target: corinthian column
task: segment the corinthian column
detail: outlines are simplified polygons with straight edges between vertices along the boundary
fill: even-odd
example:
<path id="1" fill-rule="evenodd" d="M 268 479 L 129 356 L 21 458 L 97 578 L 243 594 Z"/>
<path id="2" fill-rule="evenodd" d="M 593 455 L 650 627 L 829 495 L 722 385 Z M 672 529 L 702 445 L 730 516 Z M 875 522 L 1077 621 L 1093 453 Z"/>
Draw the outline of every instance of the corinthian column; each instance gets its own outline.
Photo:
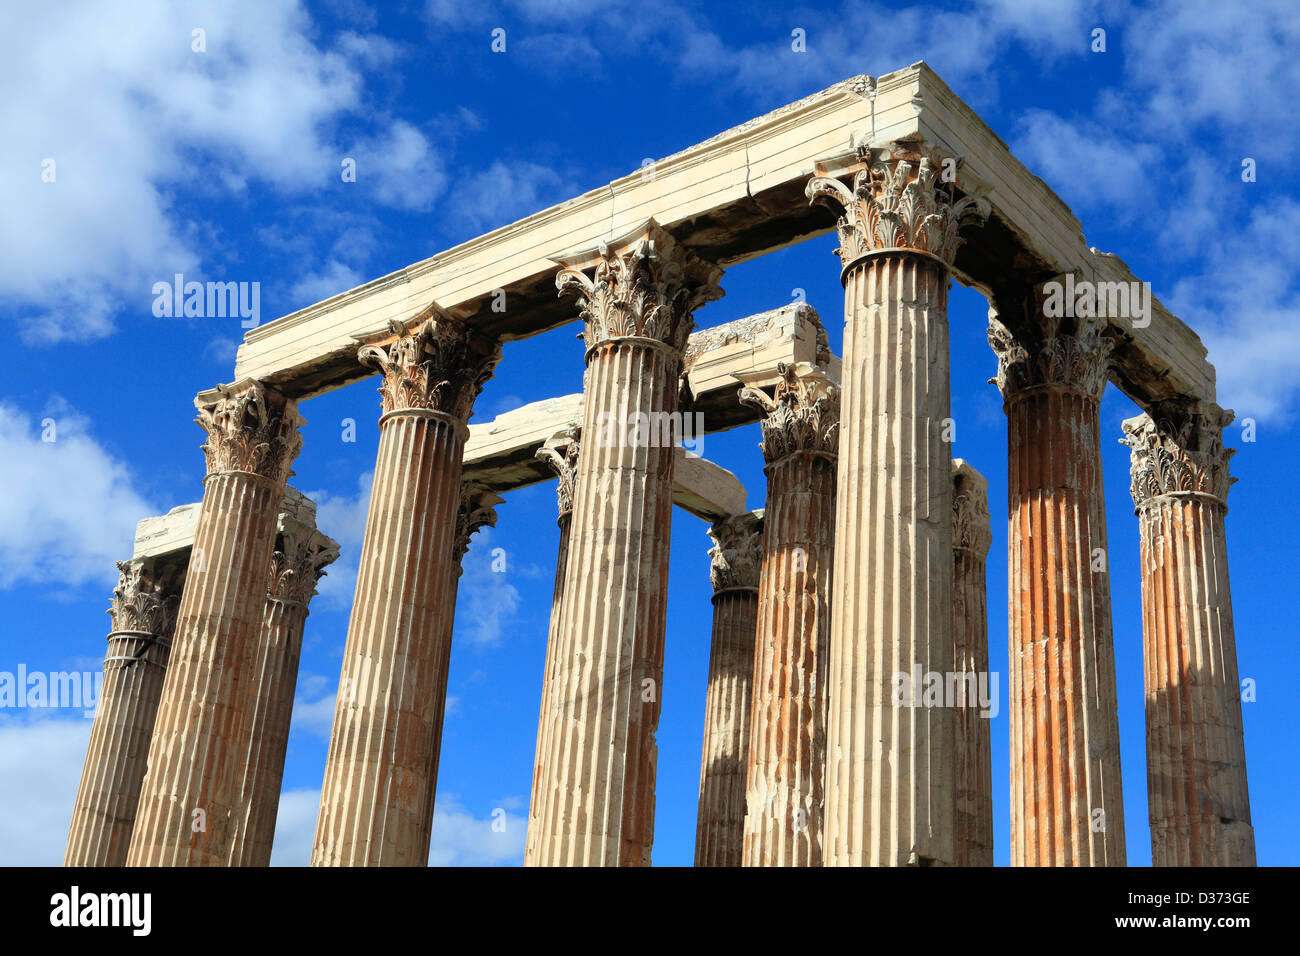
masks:
<path id="1" fill-rule="evenodd" d="M 267 866 L 270 862 L 302 644 L 309 603 L 325 567 L 339 557 L 339 545 L 304 520 L 303 500 L 294 494 L 287 498 L 280 517 L 277 543 L 268 577 L 262 641 L 258 651 L 257 688 L 249 753 L 244 762 L 241 824 L 232 845 L 230 864 L 238 866 Z"/>
<path id="2" fill-rule="evenodd" d="M 953 460 L 954 656 L 957 686 L 963 688 L 954 702 L 957 727 L 956 746 L 957 866 L 993 866 L 993 815 L 991 785 L 991 712 L 984 712 L 978 691 L 982 680 L 990 696 L 996 692 L 989 675 L 985 561 L 991 542 L 986 479 L 965 461 Z"/>
<path id="3" fill-rule="evenodd" d="M 817 175 L 807 185 L 808 196 L 837 212 L 845 301 L 841 450 L 839 459 L 830 643 L 824 854 L 825 865 L 951 865 L 955 860 L 955 802 L 952 769 L 955 723 L 952 708 L 895 702 L 899 680 L 952 671 L 952 549 L 950 456 L 943 436 L 950 409 L 947 297 L 959 221 L 977 206 L 971 198 L 960 198 L 948 173 L 957 163 L 918 151 L 919 144 L 893 144 L 886 150 L 864 149 L 850 189 L 837 179 Z"/>
<path id="4" fill-rule="evenodd" d="M 548 439 L 535 456 L 548 464 L 557 475 L 557 522 L 559 529 L 555 579 L 544 666 L 535 763 L 530 801 L 530 814 L 526 847 L 526 859 L 532 859 L 534 842 L 540 832 L 536 820 L 542 805 L 537 789 L 542 777 L 539 761 L 543 754 L 549 754 L 549 742 L 542 739 L 553 728 L 553 722 L 546 719 L 546 708 L 555 671 L 555 649 L 559 641 L 558 631 L 568 553 L 574 488 L 580 444 L 580 427 L 565 429 Z"/>
<path id="5" fill-rule="evenodd" d="M 695 866 L 741 866 L 741 842 L 746 810 L 745 781 L 749 741 L 762 527 L 762 513 L 752 512 L 729 517 L 714 524 L 708 532 L 715 545 L 710 551 L 714 609 L 697 820 Z"/>
<path id="6" fill-rule="evenodd" d="M 743 863 L 748 866 L 821 866 L 823 861 L 823 793 L 825 773 L 827 667 L 836 499 L 836 474 L 839 439 L 839 391 L 828 379 L 810 366 L 782 366 L 773 398 L 754 388 L 741 389 L 741 400 L 764 410 L 762 450 L 766 461 L 765 545 L 762 564 L 754 674 L 754 698 L 747 773 Z"/>
<path id="7" fill-rule="evenodd" d="M 1089 323 L 1071 333 L 1058 333 L 1023 344 L 1000 321 L 990 319 L 989 340 L 998 357 L 997 383 L 1008 419 L 1009 599 L 1011 818 L 1010 849 L 1012 865 L 1123 866 L 1125 846 L 1103 487 L 1099 442 L 1099 404 L 1107 379 L 1111 344 Z M 1037 295 L 997 305 L 1032 330 Z"/>
<path id="8" fill-rule="evenodd" d="M 1227 463 L 1234 452 L 1222 446 L 1222 429 L 1232 421 L 1233 413 L 1216 411 L 1208 416 L 1185 416 L 1180 424 L 1139 416 L 1122 423 L 1132 461 L 1132 494 L 1139 522 L 1141 547 L 1149 813 L 1154 866 L 1253 866 L 1256 860 L 1248 793 L 1238 674 L 1225 541 L 1226 499 L 1230 482 Z"/>
<path id="9" fill-rule="evenodd" d="M 199 423 L 207 432 L 204 495 L 168 668 L 148 757 L 148 763 L 127 865 L 228 865 L 240 814 L 244 759 L 251 746 L 253 709 L 257 693 L 257 648 L 261 640 L 267 581 L 275 542 L 277 516 L 293 460 L 302 446 L 296 403 L 260 383 L 248 380 L 198 395 Z"/>
<path id="10" fill-rule="evenodd" d="M 657 726 L 660 708 L 671 510 L 674 428 L 683 352 L 697 306 L 719 296 L 720 269 L 693 256 L 651 221 L 627 238 L 566 259 L 556 281 L 560 291 L 578 297 L 585 326 L 587 368 L 580 454 L 558 635 L 542 720 L 552 725 L 540 734 L 535 793 L 540 805 L 530 823 L 531 865 L 649 865 L 653 837 Z"/>
<path id="11" fill-rule="evenodd" d="M 64 866 L 120 866 L 125 865 L 170 650 L 176 613 L 184 578 L 184 570 L 175 564 L 118 561 L 120 576 L 108 611 L 112 622 L 104 668 L 104 683 L 98 701 L 72 819 Z"/>
<path id="12" fill-rule="evenodd" d="M 458 514 L 461 505 L 463 449 L 472 405 L 500 358 L 500 345 L 484 341 L 465 324 L 434 307 L 407 323 L 392 322 L 388 341 L 361 347 L 358 360 L 382 372 L 380 440 L 327 760 L 311 863 L 316 866 L 395 865 L 427 865 L 446 669 L 453 618 Z"/>

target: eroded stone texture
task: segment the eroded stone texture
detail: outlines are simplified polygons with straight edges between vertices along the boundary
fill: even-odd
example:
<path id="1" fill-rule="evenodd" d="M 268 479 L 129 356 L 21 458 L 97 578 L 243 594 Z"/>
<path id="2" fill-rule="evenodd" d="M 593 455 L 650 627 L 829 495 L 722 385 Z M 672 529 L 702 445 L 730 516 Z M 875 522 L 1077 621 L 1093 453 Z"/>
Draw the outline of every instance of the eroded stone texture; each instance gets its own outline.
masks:
<path id="1" fill-rule="evenodd" d="M 696 832 L 695 866 L 741 866 L 741 842 L 746 810 L 745 779 L 748 754 L 763 517 L 752 511 L 715 522 L 709 533 L 715 545 L 710 551 L 714 609 Z"/>
<path id="2" fill-rule="evenodd" d="M 119 577 L 108 612 L 112 621 L 104 667 L 104 682 L 97 706 L 73 813 L 64 866 L 120 866 L 125 865 L 170 651 L 177 611 L 184 582 L 184 566 L 175 562 L 146 560 L 118 563 Z"/>
<path id="3" fill-rule="evenodd" d="M 238 824 L 245 757 L 250 752 L 254 701 L 257 690 L 256 651 L 262 635 L 267 580 L 275 542 L 277 517 L 292 463 L 301 447 L 297 404 L 260 383 L 245 381 L 198 395 L 199 423 L 207 432 L 204 495 L 167 673 L 160 700 L 127 865 L 227 865 Z"/>
<path id="4" fill-rule="evenodd" d="M 1131 448 L 1132 494 L 1139 520 L 1142 579 L 1149 815 L 1154 866 L 1252 866 L 1256 861 L 1248 793 L 1240 697 L 1225 538 L 1226 499 L 1230 483 L 1227 464 L 1234 450 L 1223 448 L 1222 431 L 1234 416 L 1220 411 L 1157 424 L 1146 414 L 1124 421 L 1125 442 Z"/>
<path id="5" fill-rule="evenodd" d="M 922 151 L 922 145 L 895 143 L 883 150 L 863 149 L 850 187 L 830 176 L 813 177 L 806 193 L 837 212 L 845 303 L 841 448 L 839 456 L 831 622 L 824 853 L 825 865 L 947 865 L 955 862 L 954 717 L 952 708 L 894 704 L 900 674 L 910 674 L 918 684 L 926 673 L 952 671 L 952 541 L 950 456 L 944 433 L 950 413 L 947 293 L 960 220 L 982 206 L 957 194 L 956 183 L 939 174 L 956 163 Z"/>
<path id="6" fill-rule="evenodd" d="M 258 649 L 256 692 L 251 719 L 250 749 L 244 764 L 240 819 L 231 847 L 231 866 L 269 866 L 271 857 L 303 637 L 310 601 L 325 567 L 339 557 L 339 544 L 314 528 L 315 507 L 290 489 L 279 516 L 276 546 L 268 578 L 262 639 Z"/>
<path id="7" fill-rule="evenodd" d="M 311 865 L 427 865 L 446 669 L 453 617 L 463 449 L 472 405 L 500 358 L 500 344 L 484 340 L 435 306 L 412 324 L 394 324 L 389 342 L 361 347 L 359 357 L 382 371 L 380 441 L 318 817 Z"/>
<path id="8" fill-rule="evenodd" d="M 526 858 L 535 853 L 534 842 L 540 832 L 536 819 L 543 804 L 537 789 L 542 777 L 539 759 L 550 752 L 549 739 L 542 739 L 554 729 L 553 722 L 546 720 L 546 709 L 555 675 L 555 650 L 559 643 L 559 627 L 569 546 L 570 528 L 581 435 L 581 429 L 576 426 L 556 432 L 537 452 L 537 458 L 547 464 L 557 477 L 557 522 L 559 529 L 555 579 L 544 667 L 535 761 L 530 802 L 530 815 L 526 845 Z"/>
<path id="9" fill-rule="evenodd" d="M 566 259 L 556 286 L 578 298 L 585 325 L 587 364 L 582 434 L 553 679 L 542 707 L 542 720 L 552 725 L 539 735 L 535 794 L 541 805 L 530 820 L 528 865 L 649 865 L 653 838 L 657 724 L 660 710 L 674 456 L 672 443 L 626 441 L 634 415 L 668 415 L 676 410 L 683 351 L 696 308 L 719 296 L 720 268 L 693 257 L 652 221 L 628 238 Z"/>
<path id="10" fill-rule="evenodd" d="M 819 370 L 806 365 L 785 368 L 772 398 L 755 389 L 742 389 L 741 400 L 764 409 L 762 450 L 766 463 L 765 545 L 762 563 L 753 683 L 754 695 L 747 773 L 743 863 L 748 866 L 821 866 L 822 850 L 827 691 L 827 652 L 830 629 L 831 576 L 834 548 L 837 455 L 839 443 L 839 391 Z"/>
<path id="11" fill-rule="evenodd" d="M 953 464 L 953 544 L 954 566 L 953 613 L 955 669 L 961 680 L 987 678 L 989 671 L 985 561 L 992 541 L 987 501 L 988 481 L 967 463 L 957 458 Z M 954 685 L 963 689 L 953 702 L 957 727 L 955 755 L 957 827 L 956 836 L 957 866 L 993 866 L 993 811 L 991 773 L 991 736 L 989 715 L 983 713 L 978 696 L 978 684 L 958 682 Z"/>
<path id="12" fill-rule="evenodd" d="M 1011 732 L 1011 812 L 1010 851 L 1012 865 L 1123 866 L 1126 860 L 1103 487 L 1099 440 L 1099 403 L 1106 384 L 1111 344 L 1090 324 L 1028 344 L 1014 338 L 1000 321 L 990 318 L 989 340 L 998 358 L 997 383 L 1008 419 L 1009 585 L 1009 717 Z M 1036 296 L 997 302 L 997 310 L 1042 311 Z"/>

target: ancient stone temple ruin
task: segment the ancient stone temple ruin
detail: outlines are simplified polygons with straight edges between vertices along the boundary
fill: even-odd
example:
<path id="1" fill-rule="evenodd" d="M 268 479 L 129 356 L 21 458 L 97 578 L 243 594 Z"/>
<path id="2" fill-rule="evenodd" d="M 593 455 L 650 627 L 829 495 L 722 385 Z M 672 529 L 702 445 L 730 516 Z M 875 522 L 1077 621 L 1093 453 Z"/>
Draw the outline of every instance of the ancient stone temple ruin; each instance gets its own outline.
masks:
<path id="1" fill-rule="evenodd" d="M 247 332 L 230 383 L 197 395 L 207 469 L 201 502 L 143 522 L 112 601 L 105 684 L 75 805 L 66 858 L 69 865 L 266 865 L 270 852 L 304 622 L 317 580 L 339 553 L 307 499 L 286 484 L 300 446 L 301 402 L 364 377 L 380 380 L 379 447 L 311 860 L 314 865 L 424 865 L 428 856 L 460 562 L 470 538 L 520 486 L 556 478 L 560 532 L 525 853 L 526 865 L 649 865 L 654 831 L 658 695 L 641 692 L 662 680 L 672 507 L 682 507 L 712 523 L 713 626 L 697 824 L 697 866 L 992 865 L 990 729 L 968 689 L 989 667 L 985 578 L 990 539 L 987 482 L 972 463 L 951 460 L 947 297 L 952 278 L 983 293 L 1008 433 L 1010 857 L 1014 865 L 1122 865 L 1126 862 L 1109 583 L 1094 559 L 1107 548 L 1100 448 L 1128 444 L 1141 551 L 1150 830 L 1156 865 L 1237 865 L 1254 863 L 1225 541 L 1228 459 L 1213 369 L 1196 334 L 1152 298 L 1118 257 L 1089 248 L 1072 213 L 924 63 L 877 78 L 859 75 L 548 210 Z M 697 330 L 695 311 L 721 296 L 728 267 L 835 229 L 845 320 L 843 356 L 832 355 L 820 317 L 804 303 Z M 501 344 L 580 321 L 585 389 L 469 425 L 476 398 L 502 358 Z M 699 414 L 709 431 L 761 422 L 766 507 L 752 512 L 735 476 L 675 443 L 679 414 Z M 1146 410 L 1114 437 L 1100 434 L 1099 401 L 1109 383 Z M 928 675 L 940 675 L 953 699 L 930 702 Z M 900 700 L 898 674 L 917 678 Z"/>

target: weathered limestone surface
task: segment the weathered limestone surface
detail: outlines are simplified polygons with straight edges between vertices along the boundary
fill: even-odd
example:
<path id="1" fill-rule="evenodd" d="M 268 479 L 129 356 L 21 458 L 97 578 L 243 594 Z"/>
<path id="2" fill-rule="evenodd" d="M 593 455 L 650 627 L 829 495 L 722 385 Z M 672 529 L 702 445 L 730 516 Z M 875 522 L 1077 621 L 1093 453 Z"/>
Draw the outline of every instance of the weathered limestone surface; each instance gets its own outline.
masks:
<path id="1" fill-rule="evenodd" d="M 297 404 L 257 382 L 242 382 L 198 395 L 199 423 L 207 433 L 204 496 L 177 621 L 171 656 L 159 705 L 127 865 L 227 865 L 238 824 L 245 757 L 249 753 L 256 682 L 256 650 L 261 639 L 266 599 L 265 587 L 275 541 L 277 516 L 292 463 L 301 446 Z"/>
<path id="2" fill-rule="evenodd" d="M 317 824 L 311 865 L 427 865 L 446 670 L 454 608 L 457 517 L 461 505 L 463 452 L 471 406 L 500 359 L 500 345 L 484 340 L 436 308 L 412 325 L 394 324 L 390 341 L 361 347 L 360 357 L 383 371 L 381 436 Z"/>
<path id="3" fill-rule="evenodd" d="M 108 612 L 112 621 L 104 667 L 104 683 L 97 706 L 74 809 L 64 861 L 64 866 L 120 866 L 125 865 L 170 651 L 177 610 L 184 581 L 184 565 L 166 561 L 136 560 L 117 564 L 121 575 Z"/>
<path id="4" fill-rule="evenodd" d="M 569 545 L 571 520 L 581 434 L 581 428 L 575 425 L 555 433 L 537 452 L 537 458 L 547 464 L 557 477 L 557 522 L 560 532 L 557 554 L 555 579 L 544 667 L 535 761 L 530 802 L 530 815 L 526 843 L 526 858 L 532 858 L 535 853 L 535 841 L 540 833 L 538 819 L 543 800 L 537 789 L 543 777 L 540 761 L 551 750 L 550 735 L 554 729 L 554 722 L 547 720 L 547 708 L 556 674 L 555 655 L 561 640 L 559 632 Z"/>
<path id="5" fill-rule="evenodd" d="M 1239 685 L 1225 539 L 1226 499 L 1230 483 L 1228 463 L 1233 451 L 1222 446 L 1222 430 L 1232 421 L 1232 412 L 1214 411 L 1158 424 L 1145 414 L 1122 423 L 1131 452 L 1132 494 L 1139 520 L 1142 576 L 1148 790 L 1153 865 L 1158 866 L 1252 866 L 1256 861 L 1247 782 Z"/>
<path id="6" fill-rule="evenodd" d="M 293 489 L 288 489 L 278 520 L 277 542 L 268 579 L 262 639 L 258 650 L 256 692 L 251 719 L 250 749 L 245 760 L 239 822 L 232 844 L 230 864 L 237 866 L 266 866 L 270 864 L 304 630 L 311 599 L 325 567 L 339 557 L 339 544 L 315 530 L 315 505 Z"/>
<path id="7" fill-rule="evenodd" d="M 987 480 L 964 460 L 952 460 L 954 573 L 953 612 L 955 669 L 958 675 L 969 675 L 977 680 L 989 673 L 985 560 L 992 541 L 987 500 Z M 957 727 L 956 746 L 956 798 L 957 804 L 956 863 L 960 866 L 993 866 L 993 818 L 990 720 L 982 712 L 976 686 L 958 683 L 964 689 L 954 702 Z"/>
<path id="8" fill-rule="evenodd" d="M 578 464 L 554 676 L 543 702 L 542 720 L 554 726 L 539 734 L 538 777 L 534 789 L 541 805 L 530 823 L 528 865 L 649 865 L 654 823 L 655 736 L 660 708 L 674 454 L 671 444 L 603 440 L 611 413 L 624 428 L 637 413 L 657 415 L 676 411 L 682 356 L 697 307 L 722 295 L 716 284 L 722 270 L 690 255 L 652 221 L 620 241 L 566 257 L 556 283 L 580 300 L 588 351 L 582 426 L 583 444 Z"/>
<path id="9" fill-rule="evenodd" d="M 710 550 L 714 610 L 704 728 L 695 853 L 695 866 L 740 866 L 742 861 L 742 834 L 746 811 L 746 771 L 749 742 L 759 577 L 762 554 L 763 513 L 749 512 L 721 520 L 709 530 L 715 546 Z"/>
<path id="10" fill-rule="evenodd" d="M 814 171 L 837 176 L 857 161 L 855 146 L 921 140 L 965 161 L 962 180 L 989 197 L 992 212 L 977 236 L 956 255 L 955 270 L 962 281 L 996 293 L 1012 269 L 1033 282 L 1070 270 L 1095 281 L 1133 278 L 1123 261 L 1088 248 L 1078 220 L 1046 184 L 1013 157 L 1005 143 L 922 62 L 878 77 L 860 75 L 745 123 L 577 197 L 248 332 L 239 353 L 235 374 L 268 380 L 303 398 L 371 374 L 355 359 L 353 337 L 381 333 L 391 317 L 411 318 L 431 300 L 487 326 L 484 333 L 526 336 L 573 320 L 572 314 L 555 302 L 550 288 L 554 259 L 566 249 L 594 247 L 653 217 L 700 257 L 728 266 L 827 232 L 831 225 L 803 202 L 803 186 Z M 1110 323 L 1117 340 L 1113 373 L 1116 383 L 1145 407 L 1170 397 L 1214 398 L 1214 375 L 1197 334 L 1154 301 L 1153 321 L 1141 329 L 1122 321 Z M 510 306 L 503 314 L 483 307 L 501 289 Z"/>
<path id="11" fill-rule="evenodd" d="M 955 862 L 954 715 L 951 708 L 897 700 L 898 680 L 906 673 L 918 687 L 926 674 L 953 671 L 951 473 L 944 428 L 950 417 L 947 311 L 948 268 L 956 252 L 958 223 L 978 206 L 938 178 L 943 158 L 924 152 L 919 144 L 895 144 L 883 150 L 863 150 L 850 187 L 829 175 L 810 180 L 807 195 L 837 212 L 846 314 L 830 646 L 824 856 L 825 865 L 950 865 Z"/>
<path id="12" fill-rule="evenodd" d="M 764 410 L 762 451 L 766 462 L 765 542 L 761 570 L 756 648 L 753 663 L 753 708 L 746 779 L 747 811 L 744 823 L 743 864 L 749 866 L 821 866 L 826 733 L 827 673 L 839 434 L 839 392 L 819 366 L 786 367 L 772 399 L 756 389 L 743 388 L 740 399 Z"/>
<path id="13" fill-rule="evenodd" d="M 1008 425 L 1010 723 L 1011 727 L 1011 865 L 1123 866 L 1125 843 L 1098 412 L 1112 345 L 1090 324 L 1031 344 L 1015 340 L 1000 321 L 1005 312 L 1038 310 L 1041 304 L 1032 298 L 997 304 L 997 318 L 990 321 L 989 340 L 998 357 L 997 384 L 1003 396 Z"/>

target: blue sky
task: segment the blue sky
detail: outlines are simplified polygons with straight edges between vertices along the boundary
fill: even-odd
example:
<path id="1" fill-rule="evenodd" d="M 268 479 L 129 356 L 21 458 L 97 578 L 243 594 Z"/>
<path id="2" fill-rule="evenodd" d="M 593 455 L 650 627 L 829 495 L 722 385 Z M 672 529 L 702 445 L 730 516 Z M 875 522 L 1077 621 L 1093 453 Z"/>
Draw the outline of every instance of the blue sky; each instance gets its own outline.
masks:
<path id="1" fill-rule="evenodd" d="M 1290 189 L 1300 147 L 1300 20 L 1291 3 L 1170 2 L 1147 5 L 1009 0 L 962 4 L 656 4 L 606 0 L 451 3 L 86 3 L 6 5 L 0 16 L 0 328 L 0 672 L 99 669 L 116 560 L 129 557 L 135 521 L 201 498 L 201 431 L 192 424 L 194 393 L 231 378 L 240 320 L 154 318 L 152 286 L 178 272 L 198 281 L 259 281 L 267 321 L 582 192 L 856 73 L 882 74 L 923 59 L 1075 210 L 1090 245 L 1119 255 L 1204 339 L 1219 373 L 1219 403 L 1258 423 L 1254 443 L 1235 425 L 1228 535 L 1240 673 L 1257 681 L 1257 701 L 1243 705 L 1253 815 L 1261 864 L 1300 862 L 1300 826 L 1290 808 L 1296 781 L 1296 615 L 1285 608 L 1297 585 L 1297 394 L 1300 376 L 1300 206 Z M 512 492 L 468 555 L 457 612 L 431 862 L 515 864 L 522 856 L 557 534 L 553 485 Z M 303 403 L 305 445 L 293 484 L 320 502 L 320 526 L 343 544 L 308 618 L 274 862 L 304 863 L 308 856 L 377 440 L 378 399 L 373 379 Z M 704 523 L 676 513 L 657 791 L 656 864 L 691 863 L 711 613 Z M 1005 435 L 982 296 L 955 287 L 950 308 L 955 451 L 989 477 L 994 539 L 988 570 L 990 653 L 1004 699 L 993 729 L 996 860 L 1007 862 Z M 90 725 L 78 710 L 0 710 L 0 863 L 59 863 Z M 1137 535 L 1120 424 L 1136 407 L 1112 387 L 1101 406 L 1129 863 L 1148 865 Z M 703 327 L 779 306 L 803 288 L 840 351 L 842 298 L 832 235 L 727 270 L 724 298 L 696 315 Z M 476 406 L 476 422 L 525 402 L 581 390 L 582 350 L 573 325 L 512 345 Z M 745 481 L 753 508 L 764 502 L 757 425 L 707 437 L 702 451 Z M 488 569 L 495 547 L 507 551 L 506 573 Z M 356 182 L 343 183 L 339 164 L 356 159 Z M 506 52 L 491 52 L 493 29 L 506 30 Z M 1242 182 L 1242 159 L 1255 159 L 1257 181 Z M 1095 28 L 1106 30 L 1106 52 L 1089 50 Z M 356 443 L 342 441 L 344 418 L 357 420 Z M 495 808 L 508 813 L 503 834 L 489 828 Z M 55 420 L 57 441 L 39 440 L 44 419 Z M 792 30 L 805 30 L 806 52 L 791 50 Z M 206 51 L 192 51 L 194 28 L 205 30 Z M 42 182 L 43 160 L 54 159 L 55 181 Z"/>

